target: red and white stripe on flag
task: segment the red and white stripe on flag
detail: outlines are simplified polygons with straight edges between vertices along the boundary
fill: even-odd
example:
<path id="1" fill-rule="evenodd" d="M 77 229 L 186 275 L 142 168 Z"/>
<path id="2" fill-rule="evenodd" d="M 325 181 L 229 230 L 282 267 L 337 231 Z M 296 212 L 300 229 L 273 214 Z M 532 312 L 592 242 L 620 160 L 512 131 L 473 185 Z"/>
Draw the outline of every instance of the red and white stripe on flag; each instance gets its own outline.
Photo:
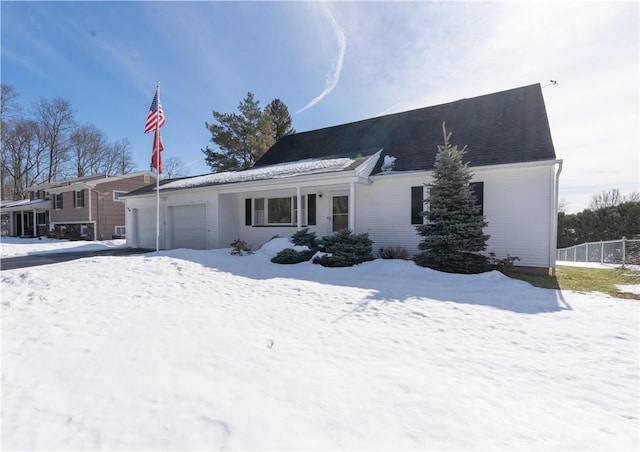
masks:
<path id="1" fill-rule="evenodd" d="M 163 126 L 165 122 L 165 117 L 163 111 L 162 106 L 159 99 L 158 91 L 157 88 L 150 107 L 145 126 L 144 133 L 147 133 L 152 131 Z"/>

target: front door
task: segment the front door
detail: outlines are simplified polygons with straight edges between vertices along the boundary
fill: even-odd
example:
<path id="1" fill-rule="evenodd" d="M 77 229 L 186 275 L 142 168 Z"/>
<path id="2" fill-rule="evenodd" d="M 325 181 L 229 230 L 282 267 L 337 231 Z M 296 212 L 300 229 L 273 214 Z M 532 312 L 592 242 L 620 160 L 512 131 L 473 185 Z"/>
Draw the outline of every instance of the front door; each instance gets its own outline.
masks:
<path id="1" fill-rule="evenodd" d="M 338 196 L 333 196 L 332 201 L 332 231 L 336 232 L 340 230 L 348 228 L 349 223 L 348 200 L 348 195 L 342 195 Z"/>

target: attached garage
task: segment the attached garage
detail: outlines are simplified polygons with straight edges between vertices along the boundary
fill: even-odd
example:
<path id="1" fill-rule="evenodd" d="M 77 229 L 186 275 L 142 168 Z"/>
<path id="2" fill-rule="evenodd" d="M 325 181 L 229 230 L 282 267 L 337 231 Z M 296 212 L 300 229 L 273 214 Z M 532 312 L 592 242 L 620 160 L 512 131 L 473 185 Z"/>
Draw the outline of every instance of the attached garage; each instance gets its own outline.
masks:
<path id="1" fill-rule="evenodd" d="M 170 247 L 176 249 L 176 248 L 199 249 L 207 249 L 207 239 L 206 204 L 193 204 L 189 205 L 177 205 L 168 207 L 168 215 L 171 226 L 169 229 L 170 233 Z"/>
<path id="2" fill-rule="evenodd" d="M 156 249 L 156 209 L 140 207 L 132 209 L 132 229 L 134 246 L 149 249 Z"/>

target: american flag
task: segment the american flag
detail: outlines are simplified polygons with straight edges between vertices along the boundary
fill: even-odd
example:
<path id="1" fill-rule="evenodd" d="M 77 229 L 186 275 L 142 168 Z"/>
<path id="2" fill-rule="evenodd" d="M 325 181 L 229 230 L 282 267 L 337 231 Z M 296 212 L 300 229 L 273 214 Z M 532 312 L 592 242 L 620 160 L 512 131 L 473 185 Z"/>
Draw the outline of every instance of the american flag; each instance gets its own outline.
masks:
<path id="1" fill-rule="evenodd" d="M 153 149 L 151 162 L 151 166 L 156 169 L 158 174 L 162 174 L 162 157 L 161 153 L 164 148 L 161 136 L 159 130 L 154 133 Z M 158 144 L 158 146 L 155 145 Z"/>
<path id="2" fill-rule="evenodd" d="M 162 107 L 159 100 L 158 94 L 158 90 L 157 88 L 152 102 L 150 108 L 147 118 L 144 133 L 147 133 L 156 129 L 156 127 L 162 127 L 165 122 L 165 118 Z"/>

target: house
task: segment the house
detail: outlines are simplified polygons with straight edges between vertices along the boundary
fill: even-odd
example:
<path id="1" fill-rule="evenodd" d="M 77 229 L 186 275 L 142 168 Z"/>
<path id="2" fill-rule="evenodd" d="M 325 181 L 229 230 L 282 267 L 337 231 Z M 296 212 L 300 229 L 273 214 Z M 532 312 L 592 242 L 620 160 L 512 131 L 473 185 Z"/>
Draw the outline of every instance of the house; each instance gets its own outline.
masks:
<path id="1" fill-rule="evenodd" d="M 274 236 L 288 237 L 305 226 L 320 237 L 346 227 L 357 233 L 368 233 L 374 244 L 374 252 L 386 246 L 402 246 L 411 254 L 418 253 L 419 238 L 414 227 L 426 220 L 419 214 L 424 208 L 438 144 L 444 143 L 442 128 L 443 121 L 452 133 L 451 143 L 467 149 L 466 158 L 473 173 L 473 187 L 488 223 L 488 250 L 500 258 L 510 255 L 520 257 L 518 264 L 530 271 L 544 273 L 555 267 L 556 221 L 558 180 L 562 162 L 556 159 L 540 84 L 536 84 L 449 103 L 286 136 L 274 144 L 251 169 L 160 181 L 160 249 L 187 248 L 199 249 L 226 248 L 237 238 L 257 248 Z M 149 186 L 125 195 L 129 245 L 154 249 L 156 234 L 156 186 Z"/>
<path id="2" fill-rule="evenodd" d="M 125 237 L 125 206 L 120 197 L 126 193 L 148 185 L 155 180 L 155 174 L 149 170 L 116 176 L 96 175 L 35 185 L 29 188 L 29 199 L 7 202 L 1 207 L 2 217 L 3 235 L 16 236 L 41 236 L 51 234 L 56 236 L 76 239 L 97 240 L 110 239 L 114 237 Z"/>

